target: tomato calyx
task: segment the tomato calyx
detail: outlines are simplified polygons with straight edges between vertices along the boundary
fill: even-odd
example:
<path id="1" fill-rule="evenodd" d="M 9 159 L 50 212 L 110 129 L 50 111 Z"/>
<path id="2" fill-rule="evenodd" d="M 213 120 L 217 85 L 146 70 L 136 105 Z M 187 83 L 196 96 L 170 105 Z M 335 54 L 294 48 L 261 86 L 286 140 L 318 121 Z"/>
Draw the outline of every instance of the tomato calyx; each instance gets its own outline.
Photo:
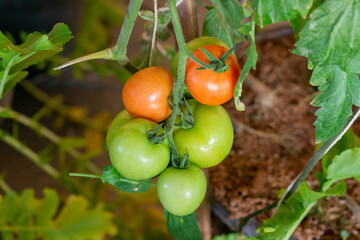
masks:
<path id="1" fill-rule="evenodd" d="M 210 52 L 204 48 L 200 48 L 204 54 L 205 54 L 209 61 L 209 63 L 207 64 L 205 63 L 201 64 L 202 66 L 196 69 L 199 70 L 203 70 L 207 69 L 215 71 L 217 73 L 221 73 L 228 70 L 229 68 L 230 60 L 226 65 L 225 63 L 226 61 L 230 56 L 233 52 L 235 48 L 235 45 L 234 47 L 230 49 L 226 52 L 218 59 Z"/>
<path id="2" fill-rule="evenodd" d="M 163 125 L 163 123 L 159 124 L 158 125 L 154 130 L 149 130 L 147 133 L 147 137 L 150 143 L 153 144 L 160 144 L 164 142 L 165 141 L 166 135 L 165 133 L 161 133 L 159 132 Z"/>

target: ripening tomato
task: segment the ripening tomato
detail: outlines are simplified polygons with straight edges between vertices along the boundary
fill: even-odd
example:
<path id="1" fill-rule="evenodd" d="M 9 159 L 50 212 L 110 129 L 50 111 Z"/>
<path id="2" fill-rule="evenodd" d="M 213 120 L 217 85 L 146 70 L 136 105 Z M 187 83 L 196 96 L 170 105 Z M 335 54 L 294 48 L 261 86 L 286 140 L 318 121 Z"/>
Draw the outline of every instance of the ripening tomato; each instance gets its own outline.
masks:
<path id="1" fill-rule="evenodd" d="M 151 144 L 147 137 L 147 133 L 149 130 L 153 130 L 158 126 L 155 122 L 142 118 L 136 118 L 124 124 L 116 130 L 109 142 L 108 149 L 111 162 L 115 169 L 124 177 L 135 180 L 142 180 L 152 178 L 158 175 L 168 166 L 170 159 L 170 151 L 167 138 L 162 144 Z"/>
<path id="2" fill-rule="evenodd" d="M 125 84 L 123 89 L 122 96 L 124 105 L 128 112 L 134 117 L 145 118 L 157 122 L 165 120 L 172 112 L 168 104 L 167 100 L 172 91 L 173 81 L 173 76 L 169 71 L 161 67 L 149 67 L 139 71 L 129 78 Z"/>
<path id="3" fill-rule="evenodd" d="M 195 165 L 191 164 L 185 169 L 179 169 L 172 167 L 167 168 L 165 171 L 160 174 L 157 184 L 157 191 L 159 199 L 164 208 L 169 212 L 173 214 L 178 216 L 182 216 L 187 215 L 193 212 L 199 207 L 205 196 L 207 183 L 206 182 L 206 178 L 204 174 L 200 168 Z"/>
<path id="4" fill-rule="evenodd" d="M 187 60 L 185 74 L 186 84 L 191 95 L 199 102 L 208 105 L 217 105 L 222 104 L 230 100 L 233 96 L 236 83 L 240 74 L 240 68 L 235 56 L 232 53 L 229 58 L 225 61 L 225 65 L 230 62 L 228 70 L 221 73 L 216 73 L 215 71 L 207 69 L 201 70 L 197 70 L 202 66 L 190 59 Z M 222 55 L 228 51 L 228 49 L 222 46 L 216 45 L 206 45 L 201 47 L 206 49 L 218 59 L 220 59 Z M 206 63 L 210 62 L 203 51 L 199 48 L 193 52 L 193 56 Z"/>
<path id="5" fill-rule="evenodd" d="M 189 129 L 176 128 L 173 133 L 173 137 L 175 145 L 181 157 L 185 155 L 188 151 L 190 162 L 202 168 L 212 167 L 223 161 L 230 151 L 232 147 L 234 136 L 233 128 L 230 117 L 224 108 L 220 105 L 214 106 L 210 106 L 199 103 L 192 99 L 188 101 L 188 103 L 195 119 L 195 123 L 193 127 Z"/>

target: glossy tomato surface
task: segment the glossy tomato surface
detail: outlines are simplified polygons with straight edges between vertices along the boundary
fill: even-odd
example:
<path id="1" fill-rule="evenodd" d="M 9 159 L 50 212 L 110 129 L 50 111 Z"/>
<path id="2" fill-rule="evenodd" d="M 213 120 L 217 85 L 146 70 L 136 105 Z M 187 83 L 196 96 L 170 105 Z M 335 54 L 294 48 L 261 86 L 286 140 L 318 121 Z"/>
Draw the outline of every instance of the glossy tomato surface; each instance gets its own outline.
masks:
<path id="1" fill-rule="evenodd" d="M 185 75 L 186 84 L 191 95 L 199 102 L 208 105 L 217 105 L 222 104 L 230 100 L 233 96 L 236 83 L 240 75 L 240 68 L 235 56 L 233 54 L 225 61 L 225 65 L 230 62 L 228 70 L 221 73 L 216 73 L 215 71 L 206 69 L 202 70 L 197 70 L 202 66 L 190 59 L 187 60 Z M 201 47 L 211 52 L 218 60 L 225 53 L 229 50 L 223 46 L 215 45 L 206 45 Z M 203 51 L 199 48 L 193 52 L 193 56 L 206 63 L 210 62 Z"/>
<path id="2" fill-rule="evenodd" d="M 217 45 L 225 47 L 229 49 L 229 48 L 225 43 L 218 39 L 217 38 L 204 36 L 205 37 L 203 37 L 196 38 L 186 43 L 186 47 L 187 47 L 189 52 L 192 53 L 197 49 L 200 47 L 207 45 Z M 175 76 L 177 71 L 179 58 L 179 52 L 177 52 L 173 59 L 171 66 L 171 73 Z"/>
<path id="3" fill-rule="evenodd" d="M 142 180 L 152 178 L 158 175 L 168 166 L 170 159 L 170 152 L 167 139 L 161 144 L 151 144 L 147 137 L 147 133 L 149 130 L 153 130 L 157 127 L 156 123 L 146 119 L 136 118 L 122 125 L 115 133 L 108 146 L 109 153 L 111 162 L 115 169 L 124 177 L 135 180 Z"/>
<path id="4" fill-rule="evenodd" d="M 109 146 L 110 142 L 117 131 L 118 129 L 126 123 L 133 119 L 133 117 L 126 111 L 128 110 L 123 110 L 114 118 L 111 124 L 108 129 L 106 137 L 106 146 Z"/>
<path id="5" fill-rule="evenodd" d="M 207 183 L 206 182 L 206 178 L 204 174 L 200 168 L 194 165 L 190 164 L 187 169 L 179 169 L 172 167 L 167 168 L 165 171 L 160 174 L 157 184 L 157 192 L 161 203 L 166 210 L 171 213 L 178 216 L 182 216 L 187 215 L 195 211 L 199 207 L 205 196 Z"/>
<path id="6" fill-rule="evenodd" d="M 225 109 L 220 105 L 214 106 L 210 106 L 199 103 L 194 100 L 188 101 L 195 120 L 195 123 L 193 127 L 189 129 L 175 128 L 173 136 L 175 145 L 181 157 L 184 156 L 187 150 L 191 162 L 202 168 L 212 167 L 218 164 L 225 159 L 232 147 L 234 136 L 233 127 L 229 116 Z"/>
<path id="7" fill-rule="evenodd" d="M 173 76 L 169 71 L 161 67 L 149 67 L 139 71 L 129 78 L 125 84 L 123 89 L 122 96 L 124 105 L 128 112 L 134 117 L 145 118 L 157 122 L 165 120 L 172 112 L 168 104 L 167 100 L 172 91 L 173 81 Z"/>

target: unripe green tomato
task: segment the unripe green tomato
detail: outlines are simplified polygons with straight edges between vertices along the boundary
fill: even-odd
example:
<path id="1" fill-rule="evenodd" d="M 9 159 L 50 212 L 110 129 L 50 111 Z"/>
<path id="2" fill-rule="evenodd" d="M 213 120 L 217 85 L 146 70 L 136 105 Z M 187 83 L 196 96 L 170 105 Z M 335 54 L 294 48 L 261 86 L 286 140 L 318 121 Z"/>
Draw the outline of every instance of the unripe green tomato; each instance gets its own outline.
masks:
<path id="1" fill-rule="evenodd" d="M 195 100 L 188 100 L 189 105 L 195 119 L 195 123 L 193 127 L 189 129 L 178 128 L 174 129 L 173 137 L 175 145 L 181 157 L 184 156 L 187 150 L 189 156 L 190 162 L 195 164 L 202 168 L 206 168 L 214 166 L 218 164 L 225 159 L 225 158 L 229 153 L 232 147 L 234 136 L 233 127 L 229 116 L 225 109 L 221 105 L 211 106 L 205 105 L 200 103 Z"/>
<path id="2" fill-rule="evenodd" d="M 161 173 L 158 179 L 157 186 L 157 192 L 161 203 L 166 210 L 171 213 L 178 216 L 182 216 L 190 214 L 196 210 L 200 205 L 204 198 L 206 191 L 206 187 L 207 185 L 205 176 L 201 169 L 197 166 L 190 163 L 187 169 L 179 169 L 172 167 L 167 168 L 164 172 Z"/>
<path id="3" fill-rule="evenodd" d="M 135 119 L 127 112 L 126 108 L 125 110 L 121 111 L 113 120 L 111 124 L 108 129 L 106 137 L 106 146 L 109 146 L 110 142 L 114 135 L 117 130 L 123 125 L 133 119 Z"/>
<path id="4" fill-rule="evenodd" d="M 111 162 L 115 169 L 124 177 L 135 180 L 141 180 L 153 178 L 162 172 L 168 166 L 170 159 L 170 152 L 167 138 L 162 144 L 151 144 L 147 137 L 147 133 L 149 130 L 153 130 L 157 127 L 156 123 L 146 119 L 136 118 L 122 125 L 116 132 L 109 143 L 108 148 Z"/>
<path id="5" fill-rule="evenodd" d="M 196 38 L 187 43 L 186 44 L 187 47 L 190 53 L 192 53 L 197 49 L 200 47 L 207 45 L 217 45 L 225 47 L 229 49 L 229 48 L 225 43 L 218 39 L 213 37 L 205 37 L 207 36 L 203 37 Z M 179 52 L 177 52 L 172 61 L 171 68 L 171 72 L 175 77 L 177 72 L 179 57 Z"/>

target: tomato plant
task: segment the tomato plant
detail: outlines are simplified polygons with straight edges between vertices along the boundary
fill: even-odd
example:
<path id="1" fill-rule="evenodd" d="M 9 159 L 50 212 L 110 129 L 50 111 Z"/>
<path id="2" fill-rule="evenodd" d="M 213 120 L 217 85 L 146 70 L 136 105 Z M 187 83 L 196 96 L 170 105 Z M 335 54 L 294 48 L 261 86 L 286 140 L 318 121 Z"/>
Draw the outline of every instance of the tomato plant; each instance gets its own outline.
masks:
<path id="1" fill-rule="evenodd" d="M 168 98 L 172 90 L 173 82 L 173 76 L 169 71 L 161 67 L 149 67 L 139 71 L 130 77 L 124 86 L 122 94 L 123 102 L 125 107 L 130 114 L 135 117 L 147 118 L 153 121 L 158 122 L 165 120 L 171 113 L 171 110 L 168 104 Z"/>
<path id="2" fill-rule="evenodd" d="M 228 64 L 228 70 L 221 73 L 218 73 L 209 69 L 198 70 L 202 66 L 189 58 L 187 61 L 185 75 L 186 84 L 191 95 L 198 101 L 207 105 L 217 105 L 222 104 L 228 101 L 233 97 L 235 86 L 240 75 L 240 68 L 234 55 L 230 55 L 224 64 Z M 201 47 L 211 52 L 215 58 L 220 59 L 228 50 L 228 48 L 217 45 L 206 45 Z M 210 63 L 210 61 L 203 51 L 203 50 L 199 48 L 193 52 L 193 56 L 205 63 Z"/>
<path id="3" fill-rule="evenodd" d="M 214 106 L 210 106 L 199 103 L 194 100 L 190 100 L 189 105 L 195 120 L 194 126 L 189 129 L 178 128 L 174 130 L 174 141 L 177 149 L 182 156 L 188 151 L 190 162 L 191 162 L 203 168 L 211 167 L 216 165 L 223 161 L 230 151 L 233 143 L 234 134 L 233 131 L 233 127 L 229 116 L 225 109 L 220 105 Z"/>
<path id="4" fill-rule="evenodd" d="M 179 169 L 172 167 L 167 168 L 165 171 L 160 174 L 157 184 L 157 190 L 159 198 L 161 203 L 167 211 L 173 214 L 178 216 L 182 216 L 187 215 L 195 211 L 200 205 L 204 198 L 206 191 L 206 179 L 204 174 L 200 168 L 195 165 L 190 164 L 187 169 Z"/>
<path id="5" fill-rule="evenodd" d="M 148 139 L 146 134 L 148 131 L 156 128 L 157 124 L 147 119 L 138 118 L 130 121 L 119 128 L 113 135 L 108 147 L 111 163 L 121 175 L 127 178 L 135 180 L 140 180 L 152 178 L 156 176 L 166 168 L 170 160 L 170 152 L 167 139 L 161 144 L 151 144 Z"/>

